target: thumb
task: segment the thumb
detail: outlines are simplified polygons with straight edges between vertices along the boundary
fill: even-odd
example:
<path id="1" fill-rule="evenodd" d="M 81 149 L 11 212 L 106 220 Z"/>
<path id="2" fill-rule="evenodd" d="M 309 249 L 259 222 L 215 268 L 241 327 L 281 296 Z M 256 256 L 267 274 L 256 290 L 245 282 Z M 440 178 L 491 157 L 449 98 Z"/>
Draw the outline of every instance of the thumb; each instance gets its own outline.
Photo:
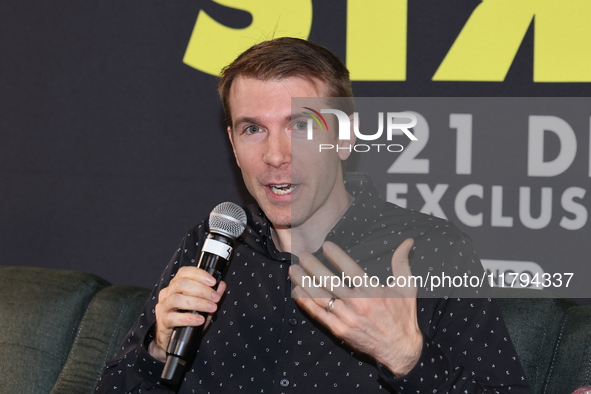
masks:
<path id="1" fill-rule="evenodd" d="M 415 242 L 412 238 L 408 238 L 399 245 L 393 254 L 391 262 L 392 270 L 392 274 L 397 283 L 396 287 L 403 297 L 416 297 L 416 281 L 410 277 L 412 275 L 409 263 L 409 255 Z"/>

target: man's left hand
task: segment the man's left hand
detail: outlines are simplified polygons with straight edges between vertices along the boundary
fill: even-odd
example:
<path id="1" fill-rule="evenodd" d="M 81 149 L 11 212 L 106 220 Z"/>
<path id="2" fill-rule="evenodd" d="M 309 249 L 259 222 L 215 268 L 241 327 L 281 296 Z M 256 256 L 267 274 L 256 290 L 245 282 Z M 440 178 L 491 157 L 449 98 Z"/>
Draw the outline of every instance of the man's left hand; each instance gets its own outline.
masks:
<path id="1" fill-rule="evenodd" d="M 387 287 L 386 285 L 350 288 L 345 286 L 330 289 L 326 287 L 303 287 L 303 276 L 316 277 L 316 284 L 319 278 L 328 278 L 335 275 L 310 253 L 302 253 L 299 257 L 301 265 L 293 265 L 290 269 L 290 276 L 295 285 L 292 294 L 298 304 L 315 319 L 324 325 L 337 337 L 343 340 L 352 348 L 368 355 L 387 368 L 397 377 L 405 376 L 414 366 L 420 357 L 423 341 L 417 318 L 416 287 Z M 342 249 L 330 242 L 324 242 L 323 247 L 324 254 L 329 261 L 344 274 L 352 278 L 356 276 L 363 277 L 365 273 Z M 404 276 L 408 278 L 411 274 L 408 256 L 413 244 L 413 239 L 406 239 L 395 251 L 392 257 L 392 275 L 396 277 Z M 330 278 L 325 284 L 332 284 Z"/>

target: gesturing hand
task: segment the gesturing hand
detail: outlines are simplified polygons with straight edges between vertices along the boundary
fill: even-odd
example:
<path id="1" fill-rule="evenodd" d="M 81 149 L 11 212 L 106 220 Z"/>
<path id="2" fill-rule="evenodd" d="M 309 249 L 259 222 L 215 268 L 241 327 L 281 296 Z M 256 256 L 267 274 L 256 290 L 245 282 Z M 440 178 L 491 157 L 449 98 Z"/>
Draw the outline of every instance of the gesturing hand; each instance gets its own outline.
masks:
<path id="1" fill-rule="evenodd" d="M 343 340 L 351 347 L 370 356 L 386 367 L 397 376 L 407 375 L 419 359 L 422 347 L 422 336 L 417 320 L 416 287 L 363 287 L 351 288 L 343 286 L 337 288 L 303 287 L 303 276 L 329 277 L 334 274 L 310 253 L 303 253 L 299 256 L 300 265 L 293 265 L 290 269 L 290 277 L 296 285 L 292 293 L 297 303 L 315 319 L 324 325 L 337 337 Z M 358 276 L 363 277 L 365 273 L 342 249 L 330 242 L 324 242 L 323 247 L 324 256 L 337 268 L 346 275 L 351 277 Z M 413 239 L 406 239 L 395 251 L 392 257 L 392 276 L 411 276 L 408 256 L 413 244 Z"/>

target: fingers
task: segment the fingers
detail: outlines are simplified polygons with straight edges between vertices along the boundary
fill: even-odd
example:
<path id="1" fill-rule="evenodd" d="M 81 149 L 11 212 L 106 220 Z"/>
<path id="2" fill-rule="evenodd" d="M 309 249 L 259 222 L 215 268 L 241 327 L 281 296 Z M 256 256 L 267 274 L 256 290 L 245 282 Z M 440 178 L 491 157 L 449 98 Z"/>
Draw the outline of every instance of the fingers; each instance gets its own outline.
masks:
<path id="1" fill-rule="evenodd" d="M 218 302 L 220 298 L 216 291 L 212 288 L 216 282 L 215 278 L 205 271 L 196 267 L 185 267 L 181 267 L 168 286 L 168 293 L 177 293 L 189 296 L 197 297 L 205 299 L 209 299 L 215 302 Z"/>
<path id="2" fill-rule="evenodd" d="M 395 282 L 398 287 L 387 288 L 383 286 L 365 285 L 360 288 L 350 288 L 347 281 L 342 279 L 342 275 L 352 278 L 365 278 L 366 272 L 352 260 L 346 252 L 331 242 L 324 242 L 323 251 L 328 260 L 343 274 L 336 275 L 310 253 L 302 253 L 300 257 L 300 264 L 290 267 L 290 276 L 295 285 L 301 287 L 300 297 L 304 297 L 317 299 L 317 304 L 321 307 L 325 306 L 333 295 L 344 300 L 354 297 L 378 298 L 383 297 L 392 297 L 415 298 L 417 293 L 416 283 L 411 280 L 411 272 L 409 264 L 409 255 L 415 241 L 410 238 L 403 241 L 394 252 L 391 260 L 393 277 L 403 277 L 401 281 Z"/>
<path id="3" fill-rule="evenodd" d="M 304 271 L 301 272 L 296 269 L 293 271 L 298 273 L 297 277 L 291 278 L 299 285 L 312 297 L 332 297 L 331 293 L 340 298 L 346 298 L 352 296 L 351 291 L 346 281 L 341 280 L 341 275 L 337 276 L 322 263 L 312 255 L 308 253 L 303 253 L 299 256 L 300 264 Z M 344 251 L 332 242 L 325 242 L 323 245 L 323 252 L 325 256 L 344 276 L 353 277 L 362 277 L 366 274 Z M 321 291 L 320 287 L 325 288 Z M 302 279 L 307 276 L 306 280 Z M 331 291 L 327 293 L 327 289 Z M 316 285 L 321 283 L 321 286 Z"/>
<path id="4" fill-rule="evenodd" d="M 327 311 L 327 307 L 335 296 L 343 301 L 353 296 L 354 290 L 348 287 L 347 282 L 342 280 L 311 254 L 303 252 L 299 257 L 300 265 L 293 265 L 290 269 L 290 278 L 296 286 L 292 291 L 292 295 L 298 304 L 308 312 L 311 316 L 332 328 L 336 324 L 340 324 L 337 318 L 338 311 Z M 331 263 L 346 276 L 364 276 L 365 272 L 340 248 L 331 242 L 324 242 L 323 247 L 324 254 Z"/>
<path id="5" fill-rule="evenodd" d="M 199 313 L 186 313 L 190 311 L 200 312 L 206 315 L 215 312 L 218 308 L 217 304 L 221 299 L 226 289 L 226 285 L 223 281 L 219 283 L 217 290 L 212 288 L 216 281 L 209 273 L 196 267 L 181 267 L 168 286 L 161 290 L 158 297 L 158 302 L 155 308 L 157 330 L 155 344 L 164 349 L 167 345 L 174 327 L 191 326 L 199 326 L 205 324 L 206 318 Z"/>
<path id="6" fill-rule="evenodd" d="M 410 371 L 419 357 L 422 346 L 422 334 L 417 323 L 416 283 L 411 280 L 412 275 L 409 264 L 409 257 L 414 243 L 413 239 L 406 239 L 398 247 L 391 256 L 392 275 L 404 279 L 391 286 L 387 283 L 375 286 L 371 284 L 351 288 L 341 285 L 335 285 L 341 278 L 326 267 L 311 254 L 300 254 L 300 266 L 294 265 L 290 268 L 290 277 L 296 286 L 292 291 L 292 295 L 299 306 L 309 314 L 312 318 L 328 328 L 337 337 L 344 341 L 351 347 L 372 357 L 399 375 L 403 375 Z M 325 241 L 323 248 L 325 256 L 343 274 L 350 277 L 366 277 L 366 272 L 355 263 L 342 249 L 331 243 Z"/>
<path id="7" fill-rule="evenodd" d="M 311 317 L 329 327 L 332 327 L 338 323 L 338 318 L 331 312 L 327 312 L 326 307 L 332 298 L 311 298 L 301 287 L 297 286 L 292 291 L 292 296 L 295 300 L 297 304 L 310 314 Z"/>
<path id="8" fill-rule="evenodd" d="M 304 270 L 303 266 L 293 265 L 290 268 L 289 274 L 292 281 L 296 286 L 299 286 L 302 292 L 297 294 L 301 297 L 322 298 L 330 299 L 332 295 L 326 288 L 314 285 L 318 282 L 314 282 L 309 270 Z M 328 275 L 332 275 L 322 264 L 311 255 L 308 255 L 317 262 L 311 261 L 307 261 L 304 263 L 313 273 L 318 268 L 318 271 L 327 271 Z M 323 267 L 317 267 L 316 266 L 317 264 Z M 300 263 L 302 263 L 302 259 L 300 257 Z"/>
<path id="9" fill-rule="evenodd" d="M 351 277 L 356 276 L 363 276 L 365 272 L 356 262 L 352 260 L 346 252 L 332 242 L 326 241 L 323 245 L 323 250 L 324 254 L 331 263 L 342 272 L 346 275 Z"/>
<path id="10" fill-rule="evenodd" d="M 217 303 L 220 300 L 225 289 L 225 283 L 221 282 L 217 291 L 210 286 L 215 285 L 215 279 L 210 274 L 203 270 L 196 267 L 181 267 L 168 286 L 160 291 L 158 303 L 162 312 L 169 313 L 183 311 L 214 312 L 217 308 Z M 186 319 L 195 320 L 183 315 L 182 317 L 175 317 L 175 320 L 180 319 Z"/>

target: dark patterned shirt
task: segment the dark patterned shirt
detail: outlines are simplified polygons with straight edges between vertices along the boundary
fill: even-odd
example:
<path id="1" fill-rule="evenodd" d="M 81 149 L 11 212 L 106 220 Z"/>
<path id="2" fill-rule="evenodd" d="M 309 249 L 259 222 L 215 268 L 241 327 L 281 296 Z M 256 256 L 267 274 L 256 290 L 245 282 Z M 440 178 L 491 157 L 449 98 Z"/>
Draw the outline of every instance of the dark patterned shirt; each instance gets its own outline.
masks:
<path id="1" fill-rule="evenodd" d="M 410 373 L 399 379 L 370 358 L 353 350 L 304 313 L 290 296 L 291 288 L 288 270 L 294 256 L 277 250 L 272 239 L 270 224 L 258 207 L 252 205 L 247 211 L 248 225 L 226 274 L 227 290 L 212 324 L 205 334 L 195 359 L 185 376 L 179 393 L 334 393 L 370 392 L 429 393 L 441 392 L 460 393 L 498 392 L 529 393 L 527 382 L 495 300 L 483 297 L 482 289 L 463 289 L 463 295 L 450 294 L 440 297 L 421 288 L 417 302 L 419 326 L 425 338 L 420 360 Z M 370 275 L 384 276 L 389 274 L 392 253 L 403 240 L 410 237 L 415 239 L 410 265 L 413 275 L 435 275 L 442 272 L 480 275 L 483 271 L 470 239 L 449 222 L 384 202 L 366 176 L 350 173 L 345 186 L 356 199 L 326 238 L 342 247 Z M 147 348 L 153 334 L 158 291 L 166 286 L 181 266 L 195 264 L 208 228 L 205 221 L 189 231 L 163 273 L 141 315 L 124 340 L 115 358 L 106 365 L 97 393 L 165 393 L 169 391 L 157 383 L 164 364 L 149 356 Z"/>

